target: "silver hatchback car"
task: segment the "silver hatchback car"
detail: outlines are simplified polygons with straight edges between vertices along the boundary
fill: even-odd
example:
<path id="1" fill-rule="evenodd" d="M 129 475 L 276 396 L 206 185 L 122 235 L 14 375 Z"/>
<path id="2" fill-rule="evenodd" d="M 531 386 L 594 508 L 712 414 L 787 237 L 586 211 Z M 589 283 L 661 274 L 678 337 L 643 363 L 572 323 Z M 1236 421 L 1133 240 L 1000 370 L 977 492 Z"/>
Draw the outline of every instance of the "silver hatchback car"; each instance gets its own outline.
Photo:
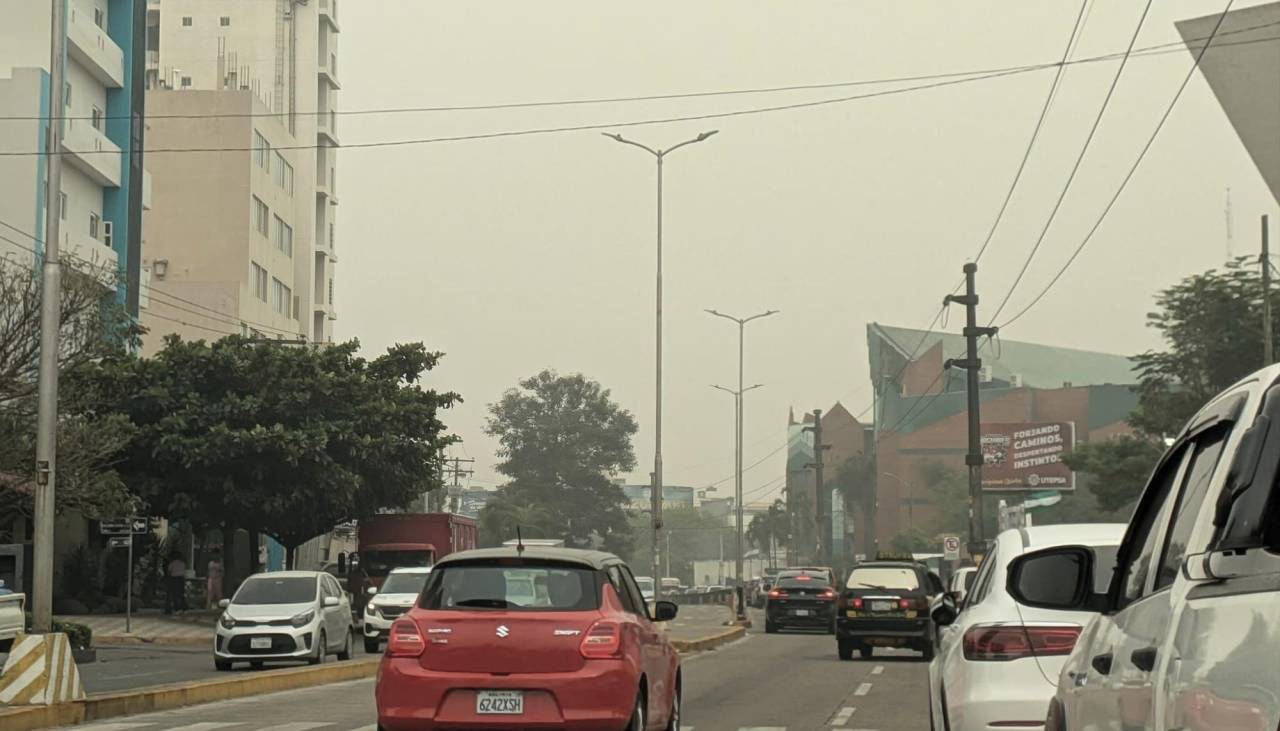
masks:
<path id="1" fill-rule="evenodd" d="M 342 661 L 352 658 L 355 631 L 349 598 L 330 574 L 313 571 L 286 571 L 255 574 L 245 580 L 232 598 L 221 602 L 224 611 L 217 623 L 214 642 L 215 668 L 221 671 L 230 670 L 234 662 L 246 662 L 257 668 L 267 661 L 303 661 L 318 665 L 334 654 Z"/>

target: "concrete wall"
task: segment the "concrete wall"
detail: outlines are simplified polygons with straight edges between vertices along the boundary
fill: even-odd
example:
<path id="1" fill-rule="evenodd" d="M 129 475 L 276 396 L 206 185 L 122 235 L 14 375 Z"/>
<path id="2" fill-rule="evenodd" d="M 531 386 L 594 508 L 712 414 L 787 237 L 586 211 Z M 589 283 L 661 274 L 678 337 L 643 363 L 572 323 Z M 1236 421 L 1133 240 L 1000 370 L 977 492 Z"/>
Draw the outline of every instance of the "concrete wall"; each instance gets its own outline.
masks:
<path id="1" fill-rule="evenodd" d="M 35 236 L 44 229 L 37 202 L 40 184 L 40 156 L 4 158 L 0 163 L 0 220 Z M 47 74 L 38 68 L 7 69 L 0 61 L 0 116 L 37 116 L 44 113 L 40 106 L 43 88 L 47 86 Z M 38 151 L 41 147 L 42 135 L 39 123 L 35 119 L 3 121 L 5 149 Z M 33 266 L 36 243 L 26 236 L 5 227 L 0 227 L 6 240 L 0 239 L 0 259 Z M 12 0 L 5 0 L 1 8 L 7 8 Z M 4 44 L 0 44 L 0 54 L 5 53 Z"/>

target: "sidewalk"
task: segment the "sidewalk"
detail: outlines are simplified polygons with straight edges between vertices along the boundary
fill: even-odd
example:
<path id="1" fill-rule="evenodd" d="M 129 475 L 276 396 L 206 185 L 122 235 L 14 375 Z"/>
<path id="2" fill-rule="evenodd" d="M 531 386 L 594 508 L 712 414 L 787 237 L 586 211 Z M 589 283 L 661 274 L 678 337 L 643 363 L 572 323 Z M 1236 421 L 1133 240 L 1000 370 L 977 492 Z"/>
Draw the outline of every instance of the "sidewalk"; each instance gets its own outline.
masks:
<path id="1" fill-rule="evenodd" d="M 194 612 L 181 615 L 166 616 L 156 610 L 146 610 L 132 617 L 130 631 L 126 632 L 126 619 L 124 615 L 81 615 L 57 616 L 57 620 L 74 622 L 88 626 L 93 632 L 94 645 L 145 644 L 168 645 L 204 645 L 212 643 L 213 629 L 218 614 L 210 612 Z"/>

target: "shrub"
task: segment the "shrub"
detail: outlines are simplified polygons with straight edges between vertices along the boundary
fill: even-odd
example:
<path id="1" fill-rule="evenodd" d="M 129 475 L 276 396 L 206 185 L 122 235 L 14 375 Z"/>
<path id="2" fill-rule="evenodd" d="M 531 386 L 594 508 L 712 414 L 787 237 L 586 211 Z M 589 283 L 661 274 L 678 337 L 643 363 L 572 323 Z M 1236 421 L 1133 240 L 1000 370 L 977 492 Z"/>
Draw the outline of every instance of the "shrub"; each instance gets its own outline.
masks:
<path id="1" fill-rule="evenodd" d="M 86 625 L 74 622 L 54 620 L 52 626 L 52 633 L 63 633 L 67 635 L 71 644 L 74 649 L 87 649 L 92 647 L 92 629 Z M 26 622 L 26 631 L 30 633 L 33 623 L 33 615 L 28 611 L 25 616 Z"/>

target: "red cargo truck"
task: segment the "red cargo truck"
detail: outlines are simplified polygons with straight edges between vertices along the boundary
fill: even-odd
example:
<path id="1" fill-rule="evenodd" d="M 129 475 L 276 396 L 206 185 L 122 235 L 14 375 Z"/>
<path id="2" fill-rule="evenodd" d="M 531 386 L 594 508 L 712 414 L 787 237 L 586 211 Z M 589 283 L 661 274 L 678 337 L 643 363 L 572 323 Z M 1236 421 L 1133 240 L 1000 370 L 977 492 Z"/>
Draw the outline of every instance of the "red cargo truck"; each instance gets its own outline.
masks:
<path id="1" fill-rule="evenodd" d="M 354 600 L 353 610 L 361 614 L 369 597 L 368 588 L 379 588 L 387 575 L 393 569 L 403 567 L 429 567 L 441 558 L 454 552 L 476 548 L 477 542 L 477 527 L 475 519 L 451 513 L 400 513 L 396 514 L 380 514 L 360 522 L 358 529 L 358 552 L 353 560 L 349 559 L 348 586 Z"/>

